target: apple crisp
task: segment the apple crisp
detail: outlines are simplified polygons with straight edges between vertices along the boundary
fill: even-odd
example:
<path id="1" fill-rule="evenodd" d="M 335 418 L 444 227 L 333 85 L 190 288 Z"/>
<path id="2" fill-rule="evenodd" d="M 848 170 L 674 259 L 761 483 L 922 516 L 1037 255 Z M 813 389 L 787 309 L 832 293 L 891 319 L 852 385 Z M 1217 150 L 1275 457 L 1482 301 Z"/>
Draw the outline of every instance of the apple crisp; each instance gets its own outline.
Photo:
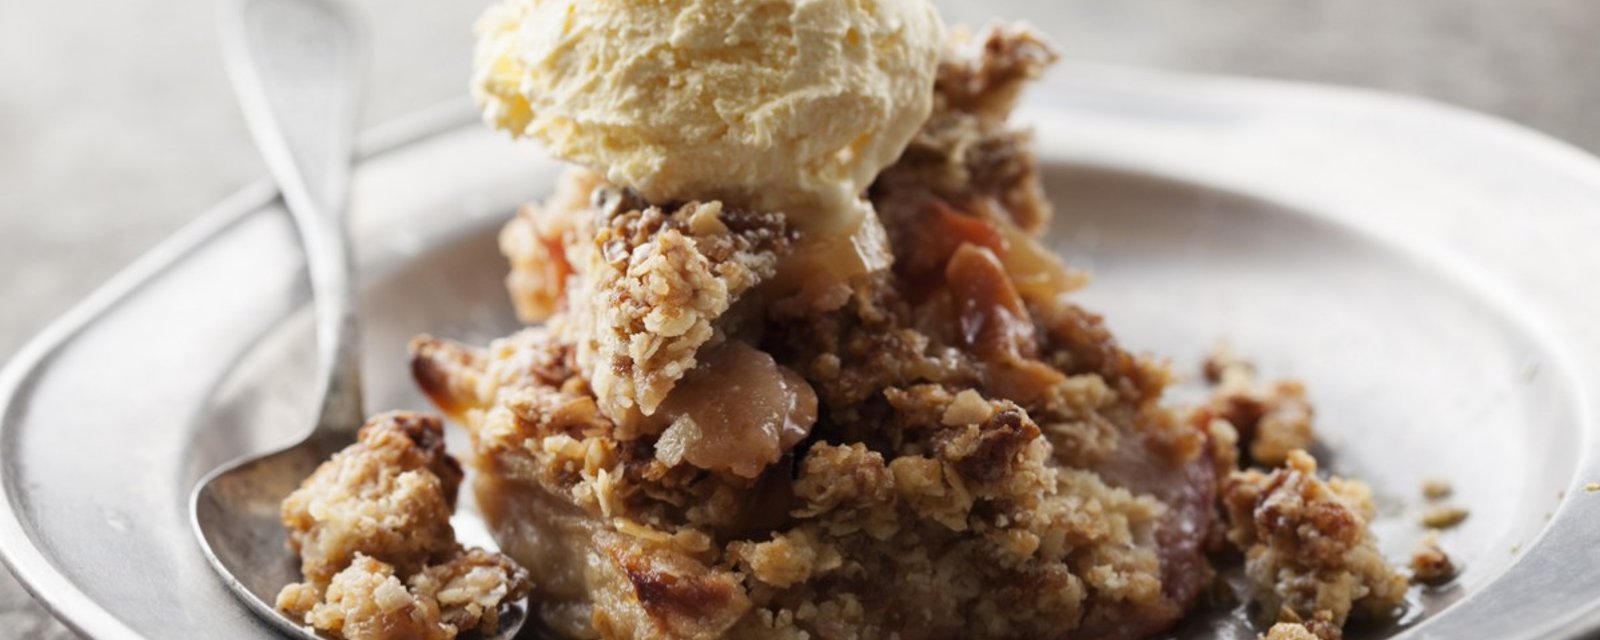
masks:
<path id="1" fill-rule="evenodd" d="M 1059 297 L 1084 282 L 1032 238 L 1049 219 L 1025 133 L 1006 124 L 1017 94 L 1055 55 L 1027 31 L 1010 27 L 957 37 L 939 71 L 934 113 L 905 156 L 869 190 L 873 212 L 847 240 L 802 238 L 781 217 L 700 202 L 657 205 L 577 169 L 546 204 L 525 209 L 501 236 L 514 268 L 509 284 L 524 316 L 546 322 L 480 349 L 426 337 L 413 342 L 415 377 L 440 407 L 466 424 L 473 436 L 480 502 L 506 552 L 534 571 L 533 607 L 552 632 L 565 637 L 1136 637 L 1159 631 L 1179 618 L 1212 577 L 1202 544 L 1211 525 L 1215 474 L 1205 434 L 1159 403 L 1167 371 L 1120 348 L 1099 318 Z"/>
<path id="2" fill-rule="evenodd" d="M 1024 27 L 953 33 L 936 71 L 931 114 L 900 157 L 870 184 L 855 228 L 826 232 L 798 228 L 786 215 L 706 200 L 655 203 L 589 169 L 571 168 L 547 201 L 521 209 L 499 237 L 512 268 L 506 286 L 527 328 L 481 347 L 423 335 L 411 341 L 412 377 L 440 410 L 467 427 L 477 500 L 505 556 L 460 548 L 447 524 L 461 472 L 443 452 L 436 420 L 409 413 L 380 417 L 284 505 L 284 520 L 303 559 L 306 582 L 285 588 L 279 605 L 320 628 L 354 638 L 393 634 L 435 638 L 494 625 L 497 605 L 527 594 L 533 618 L 552 636 L 571 638 L 1141 638 L 1169 629 L 1213 587 L 1217 566 L 1242 553 L 1255 598 L 1275 614 L 1267 637 L 1335 639 L 1351 616 L 1387 617 L 1399 606 L 1408 582 L 1376 551 L 1369 494 L 1361 483 L 1316 476 L 1311 405 L 1298 382 L 1260 385 L 1244 360 L 1214 358 L 1207 371 L 1218 388 L 1202 407 L 1177 407 L 1164 399 L 1172 376 L 1164 365 L 1123 348 L 1101 317 L 1073 303 L 1070 293 L 1087 283 L 1037 240 L 1051 220 L 1029 134 L 1009 121 L 1022 89 L 1056 59 L 1053 50 Z"/>

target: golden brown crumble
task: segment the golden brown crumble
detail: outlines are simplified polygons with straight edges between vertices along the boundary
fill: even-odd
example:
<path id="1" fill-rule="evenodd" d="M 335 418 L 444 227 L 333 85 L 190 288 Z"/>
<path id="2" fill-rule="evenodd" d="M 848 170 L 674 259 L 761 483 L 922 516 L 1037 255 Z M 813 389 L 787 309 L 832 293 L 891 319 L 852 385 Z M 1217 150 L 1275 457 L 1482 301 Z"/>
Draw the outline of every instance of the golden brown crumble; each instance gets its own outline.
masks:
<path id="1" fill-rule="evenodd" d="M 383 549 L 383 558 L 409 576 L 454 547 L 453 532 L 448 522 L 463 472 L 445 453 L 439 421 L 418 414 L 392 413 L 377 417 L 362 428 L 356 444 L 338 453 L 314 473 L 282 505 L 282 518 L 289 531 L 289 543 L 302 557 L 302 573 L 309 582 L 324 584 L 358 553 L 370 549 Z"/>
<path id="2" fill-rule="evenodd" d="M 976 34 L 956 28 L 937 71 L 933 113 L 895 165 L 885 170 L 874 183 L 873 190 L 927 191 L 968 211 L 983 204 L 1003 211 L 1017 227 L 1028 232 L 1043 231 L 1051 218 L 1051 207 L 1039 187 L 1030 134 L 1006 124 L 1025 86 L 1058 59 L 1055 50 L 1023 26 L 997 25 Z M 888 220 L 897 214 L 879 203 L 879 212 Z"/>
<path id="3" fill-rule="evenodd" d="M 1274 624 L 1267 633 L 1257 637 L 1265 640 L 1323 640 L 1303 624 L 1279 622 Z"/>
<path id="4" fill-rule="evenodd" d="M 1265 386 L 1257 382 L 1253 364 L 1225 348 L 1216 350 L 1205 362 L 1203 370 L 1207 380 L 1216 386 L 1205 408 L 1206 418 L 1224 420 L 1236 431 L 1247 461 L 1269 467 L 1283 465 L 1290 450 L 1310 448 L 1315 438 L 1313 423 L 1314 410 L 1308 399 L 1303 384 L 1293 380 L 1281 380 Z"/>
<path id="5" fill-rule="evenodd" d="M 781 215 L 724 210 L 720 202 L 691 202 L 665 209 L 645 203 L 628 191 L 601 184 L 592 172 L 572 171 L 545 207 L 527 207 L 502 233 L 501 243 L 514 265 L 509 283 L 520 314 L 527 320 L 547 320 L 565 342 L 576 345 L 576 360 L 609 415 L 654 414 L 674 385 L 694 367 L 699 349 L 723 338 L 716 323 L 746 291 L 774 275 L 780 257 L 786 253 L 793 237 Z"/>
<path id="6" fill-rule="evenodd" d="M 1302 384 L 1295 380 L 1259 384 L 1254 364 L 1225 346 L 1215 349 L 1202 364 L 1203 378 L 1214 387 L 1209 399 L 1189 417 L 1211 436 L 1225 518 L 1211 534 L 1212 549 L 1231 546 L 1244 552 L 1252 596 L 1279 620 L 1265 638 L 1339 638 L 1346 619 L 1352 612 L 1375 619 L 1388 619 L 1401 603 L 1405 587 L 1395 570 L 1377 550 L 1368 526 L 1373 515 L 1367 488 L 1361 483 L 1335 478 L 1324 482 L 1315 478 L 1316 461 L 1304 451 L 1314 443 L 1313 410 Z M 1270 470 L 1228 471 L 1240 466 L 1287 467 Z"/>
<path id="7" fill-rule="evenodd" d="M 287 586 L 278 595 L 277 606 L 322 631 L 342 638 L 451 638 L 468 630 L 497 628 L 500 604 L 522 598 L 528 588 L 526 573 L 504 556 L 458 545 L 449 522 L 463 471 L 445 452 L 440 422 L 431 416 L 398 412 L 376 416 L 359 431 L 358 441 L 319 467 L 282 505 L 282 519 L 289 532 L 289 545 L 301 555 L 304 582 Z"/>
<path id="8" fill-rule="evenodd" d="M 1411 557 L 1409 564 L 1413 581 L 1430 585 L 1439 585 L 1447 582 L 1456 576 L 1457 569 L 1453 561 L 1438 543 L 1439 534 L 1437 530 L 1432 530 L 1419 542 Z"/>
<path id="9" fill-rule="evenodd" d="M 1311 620 L 1301 620 L 1291 612 L 1284 615 L 1287 620 L 1274 623 L 1262 637 L 1266 640 L 1340 640 L 1343 636 L 1341 627 L 1332 623 L 1331 618 L 1326 612 L 1321 612 Z"/>
<path id="10" fill-rule="evenodd" d="M 302 615 L 305 623 L 345 638 L 410 637 L 432 639 L 453 638 L 456 632 L 442 623 L 438 603 L 410 591 L 396 575 L 393 566 L 358 553 L 346 568 L 336 573 L 318 596 L 315 587 L 294 584 L 279 595 L 278 608 Z"/>
<path id="11" fill-rule="evenodd" d="M 1222 497 L 1228 522 L 1227 539 L 1246 555 L 1246 570 L 1256 597 L 1268 611 L 1278 610 L 1282 621 L 1312 620 L 1325 615 L 1337 629 L 1353 614 L 1384 620 L 1392 616 L 1404 597 L 1407 581 L 1383 559 L 1367 526 L 1374 514 L 1369 490 L 1364 484 L 1335 477 L 1323 481 L 1316 476 L 1316 461 L 1302 450 L 1290 451 L 1284 467 L 1268 473 L 1252 469 L 1233 473 L 1224 485 Z"/>
<path id="12" fill-rule="evenodd" d="M 1432 529 L 1447 529 L 1457 526 L 1469 516 L 1469 511 L 1460 507 L 1446 506 L 1428 508 L 1421 516 L 1421 523 Z"/>
<path id="13" fill-rule="evenodd" d="M 1266 634 L 1259 636 L 1264 640 L 1320 640 L 1318 636 L 1302 624 L 1280 622 L 1273 625 Z"/>

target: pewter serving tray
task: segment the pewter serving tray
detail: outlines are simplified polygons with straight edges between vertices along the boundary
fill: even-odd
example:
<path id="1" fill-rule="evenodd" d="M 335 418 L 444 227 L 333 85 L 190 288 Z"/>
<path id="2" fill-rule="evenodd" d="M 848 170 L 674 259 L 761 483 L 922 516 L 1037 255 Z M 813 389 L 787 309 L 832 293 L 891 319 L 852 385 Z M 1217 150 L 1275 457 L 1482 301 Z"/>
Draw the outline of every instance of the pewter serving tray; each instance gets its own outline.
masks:
<path id="1" fill-rule="evenodd" d="M 1097 281 L 1077 299 L 1104 314 L 1127 346 L 1167 356 L 1187 371 L 1220 339 L 1256 359 L 1264 373 L 1305 379 L 1318 406 L 1325 467 L 1370 481 L 1381 512 L 1377 527 L 1386 553 L 1399 562 L 1421 533 L 1419 486 L 1424 478 L 1447 478 L 1471 516 L 1442 540 L 1466 570 L 1452 586 L 1418 596 L 1401 623 L 1356 631 L 1357 637 L 1576 638 L 1600 626 L 1600 494 L 1583 488 L 1600 479 L 1595 402 L 1600 393 L 1600 162 L 1557 142 L 1488 118 L 1406 99 L 1306 86 L 1067 66 L 1031 95 L 1023 118 L 1035 126 L 1047 185 L 1059 211 L 1050 242 L 1071 264 L 1092 270 Z M 272 636 L 220 583 L 191 537 L 185 500 L 197 477 L 226 460 L 290 442 L 311 419 L 313 352 L 303 266 L 289 222 L 269 185 L 257 184 L 216 207 L 109 283 L 27 346 L 0 376 L 0 552 L 30 590 L 74 629 L 95 638 Z M 535 145 L 515 145 L 479 126 L 463 104 L 420 115 L 369 137 L 352 194 L 363 277 L 369 407 L 427 408 L 408 380 L 404 343 L 419 331 L 481 343 L 517 327 L 500 284 L 505 268 L 493 236 L 517 204 L 546 194 L 557 169 Z M 1238 611 L 1197 617 L 1174 637 L 1255 637 Z M 462 527 L 475 525 L 470 505 L 457 518 Z"/>

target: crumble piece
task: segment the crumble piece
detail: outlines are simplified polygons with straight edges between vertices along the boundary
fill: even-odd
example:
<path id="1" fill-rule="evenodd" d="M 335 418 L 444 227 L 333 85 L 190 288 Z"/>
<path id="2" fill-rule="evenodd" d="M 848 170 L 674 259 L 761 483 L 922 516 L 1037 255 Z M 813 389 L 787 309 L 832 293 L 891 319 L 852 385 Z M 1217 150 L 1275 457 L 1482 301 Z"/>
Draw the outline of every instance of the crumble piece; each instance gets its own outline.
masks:
<path id="1" fill-rule="evenodd" d="M 577 363 L 588 374 L 605 413 L 620 417 L 635 408 L 647 416 L 653 414 L 676 383 L 696 365 L 696 352 L 717 337 L 715 324 L 742 294 L 775 273 L 779 256 L 789 243 L 781 215 L 726 212 L 719 202 L 686 204 L 669 213 L 657 207 L 635 209 L 619 203 L 586 252 L 579 286 L 568 291 L 568 312 L 551 323 L 577 345 Z M 621 197 L 609 194 L 606 204 Z"/>
<path id="2" fill-rule="evenodd" d="M 1363 484 L 1334 477 L 1324 481 L 1316 478 L 1316 460 L 1297 449 L 1287 456 L 1287 466 L 1268 473 L 1252 469 L 1233 473 L 1224 485 L 1222 498 L 1228 523 L 1227 539 L 1246 554 L 1246 573 L 1256 597 L 1269 611 L 1280 610 L 1280 621 L 1314 620 L 1324 615 L 1336 630 L 1352 615 L 1383 619 L 1391 617 L 1404 598 L 1407 580 L 1384 560 L 1367 525 L 1373 516 L 1369 489 Z"/>
<path id="3" fill-rule="evenodd" d="M 1313 423 L 1314 410 L 1307 397 L 1303 384 L 1293 380 L 1281 380 L 1266 386 L 1256 382 L 1254 365 L 1225 348 L 1219 348 L 1204 362 L 1203 371 L 1205 378 L 1216 386 L 1205 408 L 1210 419 L 1220 419 L 1229 422 L 1237 432 L 1248 461 L 1268 467 L 1283 465 L 1290 451 L 1310 448 L 1315 438 Z"/>
<path id="4" fill-rule="evenodd" d="M 621 419 L 634 414 L 653 415 L 675 384 L 695 366 L 699 348 L 721 340 L 718 324 L 743 294 L 775 274 L 779 257 L 787 253 L 794 238 L 781 214 L 725 210 L 720 202 L 691 202 L 664 208 L 647 204 L 630 191 L 604 184 L 593 172 L 574 168 L 545 207 L 526 207 L 502 233 L 501 244 L 514 266 L 508 284 L 524 320 L 549 319 L 552 327 L 577 347 L 576 356 L 607 415 Z"/>
<path id="5" fill-rule="evenodd" d="M 441 425 L 435 417 L 397 411 L 373 417 L 359 432 L 358 441 L 321 465 L 282 505 L 282 519 L 288 530 L 290 547 L 301 556 L 304 582 L 286 586 L 278 595 L 277 606 L 319 629 L 342 638 L 452 638 L 463 631 L 497 629 L 500 604 L 522 598 L 528 588 L 527 575 L 506 557 L 478 549 L 464 549 L 455 539 L 449 519 L 463 474 L 458 464 L 445 453 Z"/>
<path id="6" fill-rule="evenodd" d="M 1265 635 L 1259 636 L 1265 640 L 1340 640 L 1342 636 L 1342 631 L 1340 627 L 1332 623 L 1330 616 L 1323 611 L 1310 620 L 1299 620 L 1297 615 L 1291 612 L 1285 615 L 1291 621 L 1282 621 L 1274 623 Z"/>
<path id="7" fill-rule="evenodd" d="M 1585 491 L 1589 493 L 1595 493 L 1600 492 L 1600 482 L 1590 482 L 1585 484 Z"/>
<path id="8" fill-rule="evenodd" d="M 926 283 L 938 280 L 950 256 L 965 242 L 989 249 L 1000 259 L 1019 294 L 1034 303 L 1052 300 L 1087 283 L 1086 275 L 1066 269 L 1055 254 L 1035 239 L 1047 226 L 1053 211 L 1042 190 L 1028 132 L 1010 125 L 1007 120 L 1023 87 L 1057 59 L 1057 53 L 1028 29 L 1017 25 L 995 25 L 976 35 L 957 29 L 953 34 L 938 67 L 933 112 L 898 161 L 880 173 L 868 193 L 886 229 L 895 258 L 895 269 L 914 294 L 933 286 Z"/>
<path id="9" fill-rule="evenodd" d="M 1266 634 L 1258 636 L 1264 640 L 1322 640 L 1304 625 L 1293 623 L 1284 623 L 1280 622 L 1273 625 Z"/>
<path id="10" fill-rule="evenodd" d="M 1448 582 L 1456 575 L 1457 569 L 1454 563 L 1438 544 L 1438 530 L 1432 530 L 1419 542 L 1411 557 L 1409 564 L 1413 581 L 1429 585 L 1438 585 Z"/>
<path id="11" fill-rule="evenodd" d="M 1469 516 L 1469 512 L 1464 508 L 1445 506 L 1431 508 L 1424 512 L 1421 518 L 1421 523 L 1432 529 L 1447 529 L 1457 526 Z"/>
<path id="12" fill-rule="evenodd" d="M 1008 118 L 1024 87 L 1058 59 L 1058 54 L 1028 28 L 1018 25 L 994 25 L 977 34 L 954 28 L 937 70 L 934 104 L 930 118 L 912 140 L 899 160 L 880 174 L 873 187 L 875 201 L 886 220 L 897 214 L 887 211 L 878 192 L 887 190 L 929 192 L 943 199 L 957 202 L 959 208 L 970 209 L 985 202 L 1024 232 L 1038 233 L 1047 226 L 1053 212 L 1039 185 L 1030 133 L 1007 126 Z"/>
<path id="13" fill-rule="evenodd" d="M 1212 385 L 1218 385 L 1228 381 L 1237 381 L 1241 383 L 1251 383 L 1256 377 L 1256 370 L 1253 362 L 1239 354 L 1227 344 L 1218 344 L 1203 360 L 1201 369 L 1204 381 Z"/>
<path id="14" fill-rule="evenodd" d="M 311 583 L 324 584 L 359 552 L 382 549 L 382 557 L 408 576 L 454 548 L 454 537 L 448 519 L 454 508 L 454 497 L 463 475 L 459 465 L 445 454 L 442 430 L 437 419 L 413 413 L 390 413 L 374 417 L 359 433 L 357 443 L 333 456 L 282 503 L 282 519 L 289 532 L 289 545 L 302 557 L 302 573 Z"/>
<path id="15" fill-rule="evenodd" d="M 334 633 L 345 638 L 407 637 L 433 640 L 455 637 L 454 629 L 443 624 L 437 602 L 413 593 L 395 574 L 395 567 L 358 553 L 348 566 L 334 575 L 325 588 L 320 603 L 315 596 L 305 597 L 306 593 L 315 590 L 307 587 L 296 588 L 293 605 L 287 604 L 284 596 L 280 596 L 279 608 L 303 613 L 304 621 L 316 628 Z M 303 611 L 292 607 L 306 607 Z"/>

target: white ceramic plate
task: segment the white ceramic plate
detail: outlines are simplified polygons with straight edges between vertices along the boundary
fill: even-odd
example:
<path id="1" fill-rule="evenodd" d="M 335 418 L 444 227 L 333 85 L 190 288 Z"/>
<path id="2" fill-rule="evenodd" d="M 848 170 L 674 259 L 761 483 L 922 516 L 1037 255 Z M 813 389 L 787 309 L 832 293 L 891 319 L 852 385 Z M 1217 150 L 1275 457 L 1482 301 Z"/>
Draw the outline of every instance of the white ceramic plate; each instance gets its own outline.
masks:
<path id="1" fill-rule="evenodd" d="M 1383 548 L 1400 561 L 1420 533 L 1418 487 L 1424 478 L 1448 478 L 1472 516 L 1443 540 L 1467 569 L 1451 587 L 1416 597 L 1405 622 L 1355 635 L 1470 638 L 1577 637 L 1600 624 L 1600 494 L 1583 488 L 1600 479 L 1595 401 L 1600 395 L 1600 255 L 1600 162 L 1554 141 L 1499 121 L 1416 101 L 1345 90 L 1068 66 L 1032 95 L 1024 118 L 1036 127 L 1048 187 L 1059 209 L 1052 245 L 1098 277 L 1081 301 L 1104 313 L 1125 344 L 1191 365 L 1220 339 L 1256 358 L 1266 373 L 1304 378 L 1318 406 L 1327 467 L 1369 480 L 1377 490 Z M 190 535 L 185 499 L 198 476 L 226 460 L 293 441 L 311 416 L 312 341 L 301 258 L 287 218 L 264 183 L 224 202 L 105 286 L 25 348 L 0 376 L 0 550 L 26 586 L 70 626 L 96 638 L 263 637 L 272 634 L 219 583 Z M 479 343 L 514 329 L 492 235 L 517 204 L 547 192 L 556 169 L 533 145 L 514 145 L 485 130 L 461 104 L 417 117 L 371 137 L 352 192 L 363 274 L 369 407 L 427 408 L 408 380 L 404 343 L 420 331 Z M 1254 637 L 1238 615 L 1218 614 L 1191 620 L 1179 636 Z"/>

